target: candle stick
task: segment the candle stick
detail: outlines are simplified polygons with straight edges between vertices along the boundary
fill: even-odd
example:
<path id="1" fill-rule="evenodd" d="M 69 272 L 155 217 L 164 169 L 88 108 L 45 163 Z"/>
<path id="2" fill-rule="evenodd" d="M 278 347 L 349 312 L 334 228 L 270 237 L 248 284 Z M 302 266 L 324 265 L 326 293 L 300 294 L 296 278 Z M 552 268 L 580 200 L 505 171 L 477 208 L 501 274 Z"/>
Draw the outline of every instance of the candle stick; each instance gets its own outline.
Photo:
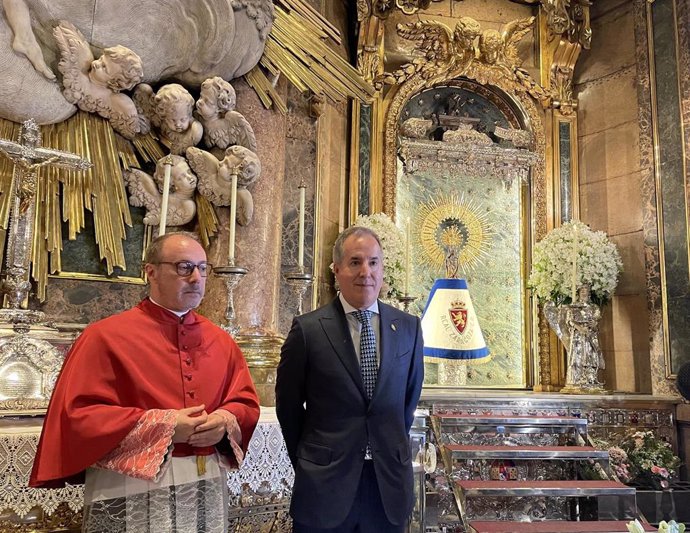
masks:
<path id="1" fill-rule="evenodd" d="M 237 184 L 238 182 L 237 171 L 235 168 L 231 176 L 231 200 L 230 207 L 229 230 L 229 247 L 228 260 L 229 266 L 235 266 L 235 237 L 236 217 L 237 201 L 236 203 L 237 195 Z"/>
<path id="2" fill-rule="evenodd" d="M 305 203 L 306 184 L 302 183 L 299 186 L 299 213 L 298 236 L 298 268 L 301 272 L 304 267 L 304 249 Z"/>
<path id="3" fill-rule="evenodd" d="M 573 236 L 572 263 L 572 275 L 571 298 L 571 303 L 575 304 L 577 295 L 578 273 L 577 263 L 579 251 L 578 249 L 579 245 L 578 235 L 579 229 L 576 224 Z"/>
<path id="4" fill-rule="evenodd" d="M 164 165 L 165 169 L 164 172 L 164 176 L 161 205 L 160 216 L 159 231 L 158 235 L 160 236 L 165 234 L 167 221 L 167 215 L 169 199 L 171 175 L 172 161 L 171 154 L 165 157 Z"/>
<path id="5" fill-rule="evenodd" d="M 410 281 L 411 274 L 410 257 L 410 249 L 411 245 L 410 232 L 410 223 L 409 216 L 406 220 L 405 239 L 405 280 L 404 291 L 405 295 L 409 295 Z"/>

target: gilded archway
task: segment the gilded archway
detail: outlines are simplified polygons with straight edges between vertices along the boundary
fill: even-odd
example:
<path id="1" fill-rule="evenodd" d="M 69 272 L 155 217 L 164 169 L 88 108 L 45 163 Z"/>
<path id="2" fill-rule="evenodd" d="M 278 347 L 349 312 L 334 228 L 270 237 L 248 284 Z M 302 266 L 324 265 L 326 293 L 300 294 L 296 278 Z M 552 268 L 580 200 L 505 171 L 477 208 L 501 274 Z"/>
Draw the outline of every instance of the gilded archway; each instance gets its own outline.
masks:
<path id="1" fill-rule="evenodd" d="M 523 277 L 528 274 L 531 245 L 545 236 L 547 229 L 546 139 L 544 109 L 551 101 L 551 94 L 534 81 L 528 72 L 521 68 L 516 44 L 531 28 L 534 18 L 520 19 L 507 24 L 503 32 L 481 29 L 478 22 L 463 16 L 452 30 L 440 22 L 422 21 L 398 26 L 399 35 L 417 41 L 417 50 L 423 57 L 404 65 L 392 73 L 379 76 L 378 80 L 392 85 L 382 102 L 383 130 L 382 210 L 394 218 L 396 209 L 399 137 L 399 128 L 405 106 L 416 95 L 428 89 L 461 80 L 470 80 L 484 91 L 496 95 L 498 101 L 506 102 L 520 119 L 522 129 L 530 132 L 532 140 L 528 148 L 538 156 L 530 171 L 531 190 L 526 213 L 526 261 L 523 265 Z M 528 340 L 528 352 L 536 363 L 533 382 L 548 390 L 551 384 L 551 345 L 549 331 L 534 302 L 525 294 L 525 335 Z"/>

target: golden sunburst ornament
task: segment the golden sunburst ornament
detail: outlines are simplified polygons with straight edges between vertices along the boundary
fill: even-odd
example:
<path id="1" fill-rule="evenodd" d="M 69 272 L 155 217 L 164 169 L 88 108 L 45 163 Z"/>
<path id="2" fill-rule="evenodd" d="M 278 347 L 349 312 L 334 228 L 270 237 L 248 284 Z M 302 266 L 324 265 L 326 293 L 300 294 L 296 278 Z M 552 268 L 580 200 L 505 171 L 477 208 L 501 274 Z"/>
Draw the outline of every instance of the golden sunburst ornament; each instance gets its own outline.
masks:
<path id="1" fill-rule="evenodd" d="M 452 194 L 432 198 L 420 206 L 416 219 L 422 252 L 422 261 L 434 268 L 443 269 L 449 252 L 454 251 L 458 258 L 458 266 L 464 272 L 470 271 L 482 264 L 484 259 L 488 254 L 493 233 L 488 220 L 488 214 L 479 203 Z"/>

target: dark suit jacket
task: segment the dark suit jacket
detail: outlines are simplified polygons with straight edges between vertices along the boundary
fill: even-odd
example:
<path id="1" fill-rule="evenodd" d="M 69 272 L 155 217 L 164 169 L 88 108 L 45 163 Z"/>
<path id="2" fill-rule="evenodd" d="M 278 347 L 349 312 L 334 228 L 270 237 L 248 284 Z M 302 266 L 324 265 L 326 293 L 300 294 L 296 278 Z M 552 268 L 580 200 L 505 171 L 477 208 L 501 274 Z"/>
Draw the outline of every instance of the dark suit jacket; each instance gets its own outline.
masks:
<path id="1" fill-rule="evenodd" d="M 384 508 L 390 522 L 403 525 L 411 512 L 413 501 L 413 478 L 408 435 L 423 383 L 423 344 L 420 322 L 418 318 L 379 302 L 380 322 L 380 361 L 376 388 L 370 403 L 366 398 L 357 357 L 341 303 L 337 297 L 333 302 L 315 311 L 295 318 L 290 332 L 282 348 L 276 383 L 276 409 L 295 474 L 291 508 L 293 518 L 304 525 L 320 528 L 335 528 L 345 519 L 353 503 L 364 463 L 364 454 L 367 441 L 371 444 L 374 466 Z"/>

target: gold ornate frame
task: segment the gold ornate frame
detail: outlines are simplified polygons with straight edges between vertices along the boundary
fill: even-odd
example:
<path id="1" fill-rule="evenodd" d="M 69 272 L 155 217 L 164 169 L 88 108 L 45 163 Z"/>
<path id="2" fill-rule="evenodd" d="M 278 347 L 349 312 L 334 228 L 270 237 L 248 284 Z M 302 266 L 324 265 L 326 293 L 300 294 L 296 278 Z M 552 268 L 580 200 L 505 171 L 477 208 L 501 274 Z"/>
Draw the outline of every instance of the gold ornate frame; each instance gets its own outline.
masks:
<path id="1" fill-rule="evenodd" d="M 531 171 L 532 191 L 529 208 L 531 219 L 532 234 L 525 244 L 527 259 L 531 256 L 531 244 L 545 236 L 547 228 L 545 153 L 546 147 L 543 116 L 533 98 L 523 92 L 512 91 L 509 83 L 496 79 L 488 88 L 495 91 L 499 97 L 512 103 L 516 113 L 526 129 L 532 132 L 534 140 L 533 150 L 540 156 Z M 383 200 L 383 211 L 393 217 L 395 213 L 396 200 L 397 134 L 401 114 L 408 101 L 421 91 L 452 80 L 440 80 L 433 83 L 417 79 L 391 89 L 384 100 L 385 118 L 383 150 L 383 178 L 382 182 Z M 526 298 L 525 316 L 534 317 L 525 324 L 525 337 L 528 350 L 539 361 L 537 383 L 550 383 L 551 370 L 550 365 L 550 343 L 548 326 L 543 320 L 539 321 L 538 330 L 531 325 L 538 312 L 537 307 Z M 528 265 L 524 265 L 523 277 L 529 274 Z M 538 333 L 538 344 L 534 336 L 533 332 Z M 534 352 L 534 345 L 538 345 L 538 352 Z M 481 82 L 476 77 L 474 81 Z"/>
<path id="2" fill-rule="evenodd" d="M 467 79 L 485 86 L 513 107 L 523 123 L 521 127 L 532 132 L 533 143 L 529 148 L 538 155 L 538 161 L 531 169 L 531 195 L 525 218 L 532 224 L 525 236 L 524 280 L 529 273 L 532 244 L 543 238 L 549 230 L 560 225 L 563 187 L 569 188 L 571 197 L 570 216 L 579 219 L 577 147 L 577 101 L 573 99 L 572 76 L 581 50 L 590 48 L 591 32 L 588 0 L 575 0 L 567 5 L 549 0 L 525 0 L 524 4 L 533 5 L 532 16 L 504 23 L 501 32 L 482 27 L 476 20 L 461 15 L 451 5 L 445 4 L 449 11 L 454 28 L 427 17 L 395 18 L 414 22 L 396 25 L 401 37 L 414 41 L 412 54 L 405 52 L 409 61 L 390 74 L 384 72 L 385 53 L 384 22 L 396 9 L 376 10 L 377 2 L 358 2 L 359 37 L 357 62 L 359 71 L 379 89 L 371 106 L 371 133 L 368 205 L 370 213 L 382 211 L 394 217 L 396 202 L 397 128 L 407 102 L 418 92 L 459 79 Z M 555 391 L 562 385 L 565 371 L 562 347 L 548 326 L 536 300 L 526 295 L 525 314 L 533 319 L 525 327 L 525 339 L 531 340 L 532 380 L 534 391 Z M 357 215 L 360 131 L 353 127 L 350 178 L 349 221 Z M 546 142 L 556 139 L 560 122 L 568 122 L 571 134 L 570 154 L 571 168 L 564 184 L 560 167 L 560 143 Z M 518 41 L 534 30 L 537 79 L 520 66 Z M 427 8 L 420 3 L 411 13 L 402 10 L 407 16 Z M 354 103 L 353 116 L 358 117 L 359 103 Z M 384 82 L 392 86 L 386 90 L 383 86 Z"/>

